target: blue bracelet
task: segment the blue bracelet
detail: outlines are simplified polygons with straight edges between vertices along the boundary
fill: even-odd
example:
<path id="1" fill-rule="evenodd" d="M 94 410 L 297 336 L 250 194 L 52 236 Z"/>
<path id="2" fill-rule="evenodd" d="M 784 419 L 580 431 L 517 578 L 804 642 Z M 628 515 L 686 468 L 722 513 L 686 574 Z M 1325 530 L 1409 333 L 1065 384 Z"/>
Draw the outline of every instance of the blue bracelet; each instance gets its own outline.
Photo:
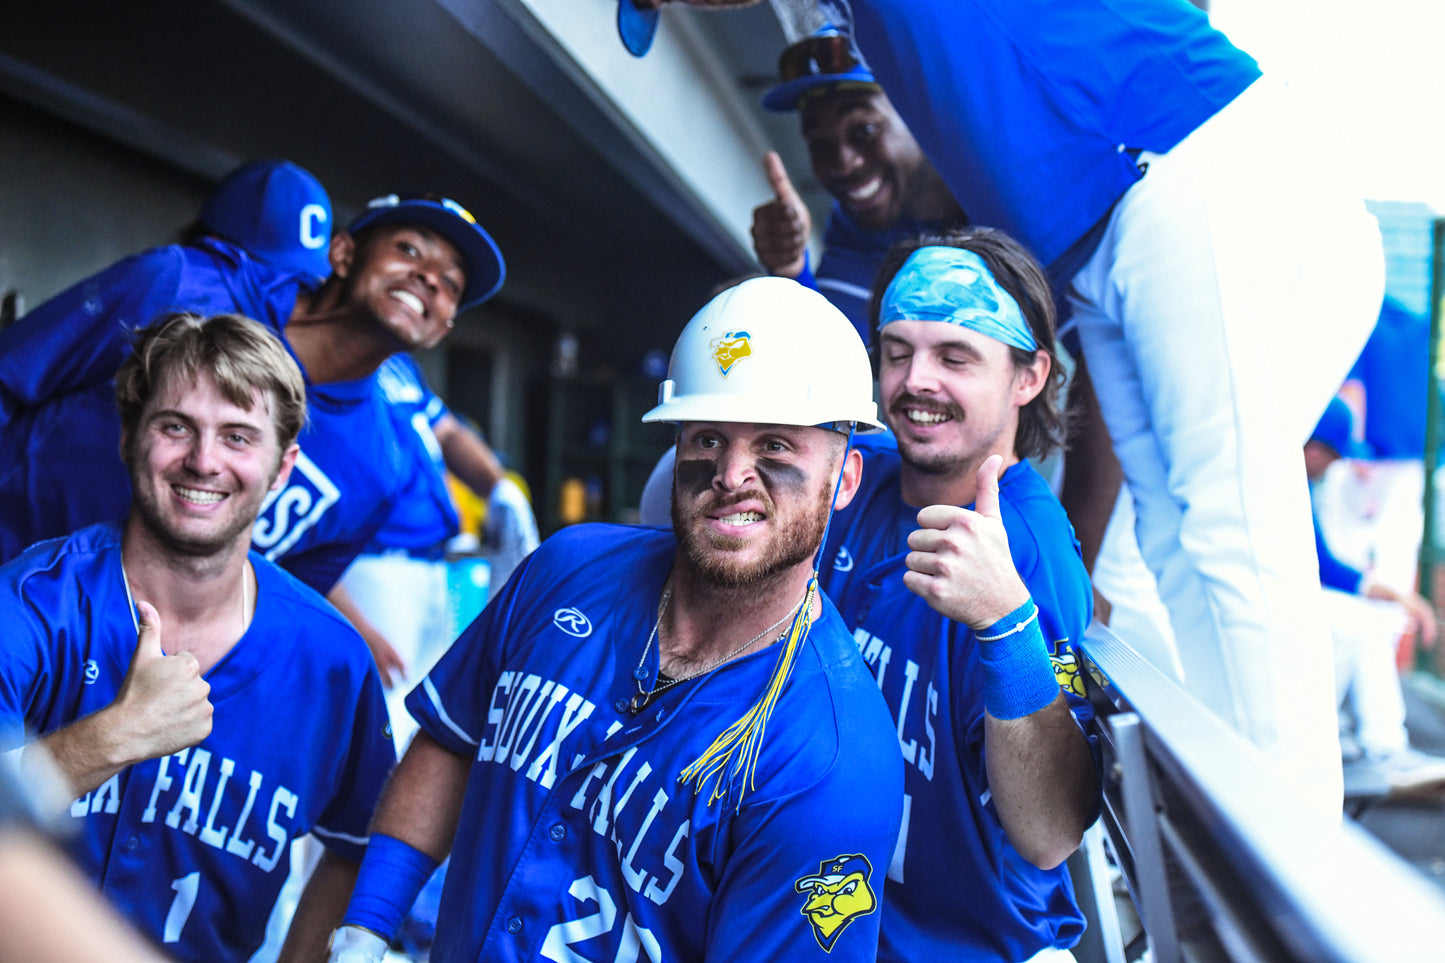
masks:
<path id="1" fill-rule="evenodd" d="M 1050 655 L 1039 624 L 1037 607 L 1031 599 L 992 626 L 976 633 L 984 672 L 984 702 L 989 714 L 1000 720 L 1020 718 L 1041 710 L 1054 701 L 1060 691 Z"/>
<path id="2" fill-rule="evenodd" d="M 389 942 L 394 938 L 405 916 L 422 888 L 439 864 L 425 853 L 392 836 L 372 833 L 343 923 L 360 927 L 373 932 Z"/>

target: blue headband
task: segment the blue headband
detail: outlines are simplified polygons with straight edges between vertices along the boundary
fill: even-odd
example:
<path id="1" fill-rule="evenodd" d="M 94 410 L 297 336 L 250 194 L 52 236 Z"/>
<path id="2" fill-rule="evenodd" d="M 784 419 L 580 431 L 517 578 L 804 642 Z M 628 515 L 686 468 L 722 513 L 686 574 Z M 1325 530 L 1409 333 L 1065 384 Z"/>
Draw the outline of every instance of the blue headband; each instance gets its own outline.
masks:
<path id="1" fill-rule="evenodd" d="M 918 249 L 906 260 L 885 291 L 880 311 L 879 329 L 894 321 L 912 320 L 954 323 L 1021 350 L 1036 351 L 1038 345 L 1015 299 L 997 283 L 981 257 L 972 251 L 946 246 L 931 246 Z"/>

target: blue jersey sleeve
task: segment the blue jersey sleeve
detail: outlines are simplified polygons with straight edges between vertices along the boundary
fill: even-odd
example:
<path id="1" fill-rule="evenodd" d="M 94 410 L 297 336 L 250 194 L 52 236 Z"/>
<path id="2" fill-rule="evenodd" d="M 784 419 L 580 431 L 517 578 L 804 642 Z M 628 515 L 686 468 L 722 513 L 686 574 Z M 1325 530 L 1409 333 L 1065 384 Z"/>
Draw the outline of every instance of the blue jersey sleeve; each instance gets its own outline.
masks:
<path id="1" fill-rule="evenodd" d="M 4 627 L 4 644 L 0 646 L 0 751 L 14 748 L 109 705 L 126 673 L 135 647 L 134 628 L 124 604 L 119 568 L 109 569 L 102 560 L 84 551 L 83 532 L 69 539 L 42 543 L 0 568 L 0 626 Z M 80 542 L 82 551 L 67 551 Z M 106 529 L 93 530 L 105 536 Z"/>
<path id="2" fill-rule="evenodd" d="M 1318 516 L 1314 516 L 1313 521 L 1314 537 L 1320 575 L 1320 581 L 1323 586 L 1348 594 L 1356 594 L 1363 580 L 1363 573 L 1341 561 L 1333 554 L 1324 537 Z"/>
<path id="3" fill-rule="evenodd" d="M 278 556 L 273 559 L 278 565 L 323 596 L 330 592 L 352 562 L 374 538 L 393 510 L 393 500 L 378 502 L 373 512 L 354 528 L 343 535 L 339 534 L 328 541 L 308 545 Z"/>
<path id="4" fill-rule="evenodd" d="M 17 587 L 10 578 L 0 578 L 0 625 L 5 625 L 5 643 L 0 648 L 0 753 L 25 745 L 28 730 L 33 728 L 31 717 L 42 713 L 47 687 L 44 682 L 51 674 L 47 649 L 29 610 L 18 595 Z"/>
<path id="5" fill-rule="evenodd" d="M 374 667 L 369 667 L 356 704 L 350 744 L 335 795 L 320 817 L 313 831 L 331 851 L 358 863 L 364 854 L 370 821 L 385 781 L 397 761 L 380 679 Z"/>
<path id="6" fill-rule="evenodd" d="M 77 284 L 35 308 L 0 334 L 0 412 L 7 421 L 24 408 L 39 405 L 62 394 L 109 381 L 130 351 L 129 331 L 145 325 L 174 304 L 182 273 L 182 258 L 176 248 L 160 248 L 130 257 Z"/>

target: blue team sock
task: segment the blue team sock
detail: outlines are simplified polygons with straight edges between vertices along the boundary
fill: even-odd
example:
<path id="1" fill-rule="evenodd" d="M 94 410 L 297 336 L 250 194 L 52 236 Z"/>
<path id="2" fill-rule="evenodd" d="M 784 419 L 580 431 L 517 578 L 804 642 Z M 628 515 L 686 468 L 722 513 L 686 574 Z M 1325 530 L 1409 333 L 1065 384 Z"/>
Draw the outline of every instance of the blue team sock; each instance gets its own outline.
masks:
<path id="1" fill-rule="evenodd" d="M 1031 599 L 994 624 L 976 633 L 984 669 L 984 697 L 986 710 L 997 719 L 1006 720 L 1027 716 L 1051 704 L 1060 691 L 1046 643 L 1039 625 L 1037 608 Z"/>

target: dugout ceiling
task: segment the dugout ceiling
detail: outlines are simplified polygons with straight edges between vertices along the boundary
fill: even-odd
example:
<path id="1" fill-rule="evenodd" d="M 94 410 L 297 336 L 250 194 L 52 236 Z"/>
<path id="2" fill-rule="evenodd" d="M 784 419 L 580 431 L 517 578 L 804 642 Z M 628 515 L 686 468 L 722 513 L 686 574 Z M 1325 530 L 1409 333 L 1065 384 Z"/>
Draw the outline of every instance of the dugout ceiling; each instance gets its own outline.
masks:
<path id="1" fill-rule="evenodd" d="M 779 146 L 806 190 L 806 162 L 791 118 L 767 116 L 755 105 L 785 40 L 773 8 L 765 4 L 728 14 L 668 9 L 656 48 L 643 62 L 625 55 L 613 32 L 614 0 L 153 0 L 139 3 L 51 0 L 44 4 L 6 3 L 0 15 L 0 95 L 26 110 L 78 129 L 148 163 L 166 164 L 193 194 L 247 157 L 288 156 L 315 172 L 331 191 L 341 224 L 374 194 L 395 189 L 438 188 L 468 204 L 498 240 L 509 260 L 509 281 L 492 311 L 538 339 L 577 327 L 596 356 L 626 369 L 649 346 L 665 346 L 713 285 L 752 266 L 746 235 L 751 207 L 768 196 L 759 155 Z M 43 197 L 50 186 L 32 173 L 32 183 L 8 187 Z M 822 214 L 826 201 L 816 187 L 811 198 Z M 462 329 L 485 326 L 469 317 Z"/>

